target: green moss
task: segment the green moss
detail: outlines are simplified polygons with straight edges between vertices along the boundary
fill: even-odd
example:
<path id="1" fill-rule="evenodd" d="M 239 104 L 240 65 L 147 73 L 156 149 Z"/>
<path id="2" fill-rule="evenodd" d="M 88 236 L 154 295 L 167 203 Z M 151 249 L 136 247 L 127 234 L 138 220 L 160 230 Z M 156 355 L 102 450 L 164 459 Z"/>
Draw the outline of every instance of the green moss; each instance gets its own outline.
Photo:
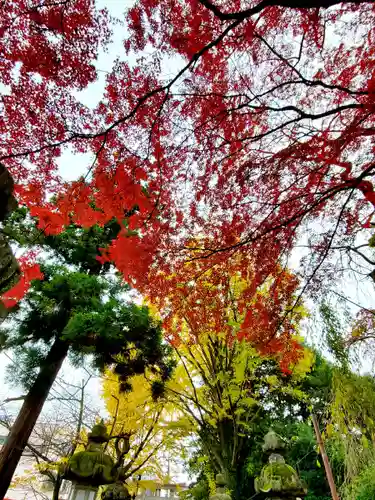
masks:
<path id="1" fill-rule="evenodd" d="M 290 466 L 284 463 L 270 463 L 263 468 L 260 476 L 255 481 L 255 487 L 257 492 L 269 493 L 270 492 L 297 495 L 305 495 L 306 491 L 295 470 Z"/>
<path id="2" fill-rule="evenodd" d="M 92 486 L 106 484 L 110 484 L 116 481 L 117 477 L 117 472 L 114 468 L 114 463 L 111 457 L 107 455 L 99 448 L 93 447 L 96 445 L 89 445 L 87 450 L 74 454 L 68 462 L 67 467 L 63 475 L 67 479 L 78 482 L 81 484 L 88 484 Z"/>

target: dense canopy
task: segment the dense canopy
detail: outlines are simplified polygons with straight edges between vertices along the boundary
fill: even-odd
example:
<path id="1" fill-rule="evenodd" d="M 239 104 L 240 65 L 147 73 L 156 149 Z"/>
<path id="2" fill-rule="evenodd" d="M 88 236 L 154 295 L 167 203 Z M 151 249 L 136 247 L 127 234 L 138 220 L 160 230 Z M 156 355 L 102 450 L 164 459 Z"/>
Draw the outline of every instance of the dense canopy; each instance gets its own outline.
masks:
<path id="1" fill-rule="evenodd" d="M 40 218 L 40 228 L 54 234 L 72 220 L 85 226 L 101 224 L 116 217 L 124 226 L 103 257 L 113 259 L 127 280 L 135 280 L 141 290 L 153 265 L 170 269 L 193 252 L 195 258 L 212 258 L 242 249 L 252 253 L 261 283 L 278 260 L 282 262 L 307 228 L 311 236 L 302 243 L 308 247 L 301 290 L 319 288 L 320 279 L 339 274 L 348 267 L 335 257 L 344 257 L 358 245 L 357 235 L 370 227 L 375 198 L 373 186 L 374 65 L 375 7 L 372 1 L 253 2 L 212 2 L 207 0 L 179 2 L 140 0 L 129 9 L 125 17 L 124 52 L 107 76 L 104 95 L 94 110 L 81 104 L 75 92 L 96 78 L 94 63 L 99 49 L 110 40 L 111 19 L 87 0 L 29 7 L 18 1 L 10 10 L 3 6 L 3 83 L 8 87 L 2 103 L 5 137 L 0 156 L 15 178 L 17 196 L 31 207 L 32 213 Z M 65 147 L 93 155 L 85 178 L 67 186 L 58 179 L 56 162 Z M 186 237 L 198 234 L 205 234 L 199 245 L 186 251 Z M 47 202 L 46 194 L 58 191 L 57 206 Z M 128 238 L 129 229 L 136 229 L 142 237 Z M 175 69 L 172 75 L 166 68 L 169 61 Z M 30 57 L 37 49 L 43 59 Z"/>

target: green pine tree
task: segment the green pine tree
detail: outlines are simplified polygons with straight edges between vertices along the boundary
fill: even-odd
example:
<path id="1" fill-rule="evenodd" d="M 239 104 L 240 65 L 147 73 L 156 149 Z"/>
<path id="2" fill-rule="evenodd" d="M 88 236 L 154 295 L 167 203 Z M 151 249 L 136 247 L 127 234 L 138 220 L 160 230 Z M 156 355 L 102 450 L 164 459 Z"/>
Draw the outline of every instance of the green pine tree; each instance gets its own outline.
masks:
<path id="1" fill-rule="evenodd" d="M 144 373 L 146 366 L 156 374 L 155 386 L 158 390 L 169 377 L 172 369 L 167 346 L 163 343 L 160 326 L 151 319 L 147 307 L 140 307 L 127 300 L 125 294 L 130 288 L 121 281 L 121 277 L 96 259 L 100 248 L 105 247 L 117 235 L 119 225 L 114 221 L 103 228 L 96 226 L 88 230 L 72 225 L 62 234 L 55 236 L 46 236 L 40 233 L 35 222 L 23 208 L 12 213 L 3 230 L 10 239 L 24 247 L 38 245 L 45 250 L 45 258 L 49 263 L 40 265 L 45 278 L 40 281 L 35 280 L 22 303 L 10 313 L 10 328 L 2 329 L 0 349 L 12 350 L 16 358 L 18 369 L 12 373 L 29 389 L 23 405 L 3 448 L 0 460 L 0 498 L 4 497 L 16 467 L 54 381 L 65 359 L 69 356 L 78 365 L 86 356 L 99 371 L 111 366 L 119 375 L 122 390 L 129 389 L 128 378 L 136 374 Z"/>

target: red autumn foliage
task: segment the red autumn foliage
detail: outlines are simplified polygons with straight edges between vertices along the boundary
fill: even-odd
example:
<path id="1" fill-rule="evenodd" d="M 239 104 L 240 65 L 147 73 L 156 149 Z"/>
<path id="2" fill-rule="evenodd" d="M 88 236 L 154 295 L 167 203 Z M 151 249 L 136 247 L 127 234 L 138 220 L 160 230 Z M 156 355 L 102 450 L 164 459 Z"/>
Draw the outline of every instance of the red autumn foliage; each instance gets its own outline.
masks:
<path id="1" fill-rule="evenodd" d="M 21 0 L 1 16 L 3 39 L 2 81 L 10 87 L 9 95 L 3 98 L 2 128 L 5 139 L 0 146 L 0 158 L 10 169 L 20 184 L 17 195 L 40 217 L 40 227 L 46 231 L 60 231 L 69 218 L 85 226 L 115 217 L 126 222 L 120 236 L 101 257 L 114 260 L 125 276 L 146 294 L 150 288 L 164 290 L 157 271 L 182 273 L 184 259 L 192 256 L 210 266 L 228 261 L 233 252 L 250 253 L 259 283 L 287 259 L 297 242 L 306 234 L 308 253 L 302 273 L 300 291 L 316 290 L 324 283 L 333 282 L 345 268 L 339 259 L 354 247 L 359 235 L 367 236 L 375 206 L 373 178 L 375 170 L 375 2 L 368 0 L 253 1 L 195 0 L 138 0 L 127 16 L 128 30 L 123 43 L 126 51 L 140 56 L 134 64 L 118 60 L 108 76 L 104 96 L 94 111 L 77 102 L 71 91 L 86 86 L 94 77 L 93 63 L 99 43 L 105 43 L 109 37 L 108 24 L 87 0 L 71 0 L 55 6 L 35 7 L 32 13 Z M 91 151 L 95 156 L 88 179 L 63 187 L 56 174 L 56 159 L 67 145 L 78 151 Z M 57 206 L 45 203 L 45 191 L 60 191 Z M 190 236 L 205 235 L 193 251 L 188 245 Z M 165 70 L 165 59 L 174 61 L 175 74 Z M 129 230 L 138 229 L 140 237 L 129 237 Z M 20 65 L 19 76 L 12 76 L 16 63 Z M 42 54 L 38 60 L 32 57 L 36 49 Z M 16 23 L 13 31 L 7 29 L 10 22 Z M 27 44 L 20 44 L 21 33 Z M 58 13 L 67 21 L 61 24 Z"/>
<path id="2" fill-rule="evenodd" d="M 60 180 L 57 174 L 57 160 L 62 152 L 60 146 L 70 141 L 72 127 L 77 132 L 76 126 L 84 128 L 83 123 L 90 113 L 73 96 L 72 91 L 83 89 L 98 77 L 94 64 L 99 48 L 105 46 L 110 36 L 109 16 L 105 11 L 97 12 L 91 0 L 68 0 L 60 2 L 30 2 L 26 0 L 17 0 L 13 2 L 0 2 L 0 83 L 2 88 L 0 124 L 3 138 L 0 145 L 0 153 L 16 182 L 24 186 L 29 184 L 32 191 L 40 190 L 44 194 L 46 190 L 53 192 L 60 189 Z M 39 200 L 24 199 L 20 190 L 18 199 L 38 204 Z"/>
<path id="3" fill-rule="evenodd" d="M 30 286 L 31 280 L 36 280 L 43 279 L 43 275 L 38 264 L 35 263 L 35 253 L 31 251 L 21 257 L 19 261 L 21 272 L 21 277 L 14 287 L 3 294 L 0 298 L 4 305 L 9 308 L 14 306 L 23 298 Z"/>
<path id="4" fill-rule="evenodd" d="M 177 347 L 182 339 L 184 343 L 195 343 L 203 335 L 215 333 L 231 340 L 235 334 L 239 340 L 249 341 L 261 354 L 279 357 L 282 370 L 287 373 L 291 364 L 296 362 L 302 354 L 302 349 L 296 340 L 297 328 L 302 315 L 296 309 L 292 310 L 299 281 L 290 272 L 277 267 L 260 281 L 260 274 L 254 268 L 249 254 L 234 254 L 230 258 L 218 259 L 214 262 L 206 263 L 199 260 L 194 260 L 182 265 L 175 274 L 167 276 L 161 271 L 155 273 L 155 278 L 149 282 L 149 299 L 157 306 L 163 317 L 163 324 L 169 342 Z"/>

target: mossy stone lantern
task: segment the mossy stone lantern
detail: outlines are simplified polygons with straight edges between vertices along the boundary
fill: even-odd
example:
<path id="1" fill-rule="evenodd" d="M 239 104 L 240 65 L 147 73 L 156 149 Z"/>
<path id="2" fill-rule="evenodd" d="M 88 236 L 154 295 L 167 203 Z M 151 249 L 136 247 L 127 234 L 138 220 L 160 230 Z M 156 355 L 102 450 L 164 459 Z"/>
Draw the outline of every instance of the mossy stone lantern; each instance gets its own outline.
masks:
<path id="1" fill-rule="evenodd" d="M 224 475 L 224 474 L 219 473 L 218 475 L 217 473 L 215 480 L 216 486 L 216 490 L 215 494 L 211 495 L 210 494 L 209 500 L 231 500 L 231 496 L 227 493 L 226 482 Z"/>
<path id="2" fill-rule="evenodd" d="M 307 490 L 297 473 L 290 465 L 286 464 L 282 454 L 285 448 L 285 441 L 271 429 L 265 437 L 264 441 L 263 450 L 268 456 L 268 464 L 264 466 L 259 476 L 255 480 L 255 489 L 260 498 L 268 500 L 300 500 L 307 495 Z"/>
<path id="3" fill-rule="evenodd" d="M 63 478 L 72 482 L 72 489 L 70 493 L 69 500 L 95 500 L 99 486 L 106 485 L 114 483 L 118 480 L 119 472 L 111 456 L 105 453 L 103 449 L 103 445 L 108 442 L 109 438 L 106 427 L 102 421 L 93 427 L 91 432 L 88 436 L 88 443 L 85 450 L 73 454 L 66 464 L 63 465 L 61 470 Z"/>
<path id="4" fill-rule="evenodd" d="M 116 483 L 109 485 L 102 494 L 101 496 L 101 500 L 130 500 L 131 496 L 126 486 L 120 478 Z"/>

